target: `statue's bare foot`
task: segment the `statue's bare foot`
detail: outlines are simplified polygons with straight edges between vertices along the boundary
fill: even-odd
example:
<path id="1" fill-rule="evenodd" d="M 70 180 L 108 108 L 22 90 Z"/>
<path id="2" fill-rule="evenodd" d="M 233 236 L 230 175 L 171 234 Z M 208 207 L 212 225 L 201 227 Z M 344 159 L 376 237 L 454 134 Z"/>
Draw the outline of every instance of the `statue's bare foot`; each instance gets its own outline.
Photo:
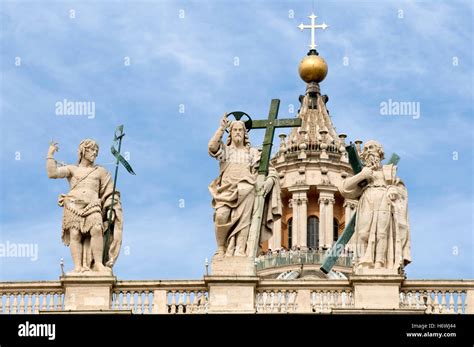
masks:
<path id="1" fill-rule="evenodd" d="M 215 253 L 214 257 L 215 256 L 220 257 L 223 257 L 225 253 L 224 248 L 219 247 Z"/>
<path id="2" fill-rule="evenodd" d="M 91 269 L 90 268 L 86 266 L 82 266 L 80 272 L 84 272 L 91 271 Z"/>
<path id="3" fill-rule="evenodd" d="M 374 269 L 375 267 L 375 269 L 379 269 L 383 267 L 383 263 L 379 261 L 378 261 L 376 262 L 375 263 Z"/>
<path id="4" fill-rule="evenodd" d="M 107 271 L 111 270 L 106 267 L 101 263 L 95 263 L 94 266 L 94 271 L 101 272 L 109 272 Z"/>
<path id="5" fill-rule="evenodd" d="M 113 264 L 113 260 L 112 259 L 106 262 L 106 267 L 111 268 L 112 268 Z"/>

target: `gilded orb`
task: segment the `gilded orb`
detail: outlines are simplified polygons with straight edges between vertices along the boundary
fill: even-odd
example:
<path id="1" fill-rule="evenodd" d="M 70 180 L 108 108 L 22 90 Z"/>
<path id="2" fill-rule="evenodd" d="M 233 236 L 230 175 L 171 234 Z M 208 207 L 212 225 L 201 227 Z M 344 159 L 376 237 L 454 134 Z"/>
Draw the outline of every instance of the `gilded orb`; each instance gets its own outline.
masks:
<path id="1" fill-rule="evenodd" d="M 323 81 L 327 74 L 328 70 L 328 66 L 324 59 L 317 55 L 312 54 L 303 58 L 299 65 L 299 74 L 302 79 L 307 83 L 311 82 L 315 82 L 319 83 L 319 82 Z"/>

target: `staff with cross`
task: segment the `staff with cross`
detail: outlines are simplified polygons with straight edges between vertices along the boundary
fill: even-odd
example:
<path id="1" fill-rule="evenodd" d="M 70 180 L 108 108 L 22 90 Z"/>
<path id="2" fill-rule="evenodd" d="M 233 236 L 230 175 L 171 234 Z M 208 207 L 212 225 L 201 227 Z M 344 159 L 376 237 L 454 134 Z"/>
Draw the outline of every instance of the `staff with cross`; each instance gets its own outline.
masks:
<path id="1" fill-rule="evenodd" d="M 212 205 L 215 210 L 214 218 L 217 246 L 216 257 L 230 257 L 237 256 L 255 258 L 259 244 L 269 237 L 273 224 L 281 215 L 281 208 L 279 184 L 279 178 L 276 170 L 269 168 L 269 164 L 275 128 L 295 126 L 301 126 L 301 119 L 277 119 L 280 100 L 274 99 L 271 104 L 268 120 L 253 120 L 245 112 L 232 112 L 228 116 L 234 116 L 236 120 L 229 122 L 226 115 L 222 118 L 220 126 L 209 142 L 209 154 L 220 161 L 220 174 L 208 187 L 213 198 Z M 250 146 L 248 132 L 252 129 L 266 129 L 262 151 Z M 230 132 L 224 144 L 222 138 L 225 131 Z M 248 118 L 245 122 L 244 117 Z"/>

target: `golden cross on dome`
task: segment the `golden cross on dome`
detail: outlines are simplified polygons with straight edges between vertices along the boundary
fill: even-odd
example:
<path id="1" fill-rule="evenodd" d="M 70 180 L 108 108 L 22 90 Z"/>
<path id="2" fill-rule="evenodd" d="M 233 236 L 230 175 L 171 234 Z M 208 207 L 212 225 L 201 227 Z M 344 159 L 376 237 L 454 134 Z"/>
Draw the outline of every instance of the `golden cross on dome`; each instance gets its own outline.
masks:
<path id="1" fill-rule="evenodd" d="M 311 29 L 311 43 L 310 47 L 311 49 L 315 49 L 317 45 L 316 46 L 315 39 L 315 33 L 316 29 L 321 29 L 325 30 L 328 26 L 324 22 L 320 25 L 316 25 L 315 21 L 317 17 L 313 12 L 310 16 L 308 16 L 311 20 L 311 24 L 309 25 L 305 25 L 302 23 L 297 27 L 302 31 L 305 29 Z"/>

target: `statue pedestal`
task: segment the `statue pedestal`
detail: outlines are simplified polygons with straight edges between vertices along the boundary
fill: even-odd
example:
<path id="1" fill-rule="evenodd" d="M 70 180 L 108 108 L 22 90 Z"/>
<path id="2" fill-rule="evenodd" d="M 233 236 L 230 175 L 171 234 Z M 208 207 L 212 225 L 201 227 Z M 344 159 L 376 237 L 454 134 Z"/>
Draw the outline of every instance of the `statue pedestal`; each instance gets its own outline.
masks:
<path id="1" fill-rule="evenodd" d="M 354 288 L 354 308 L 366 310 L 392 310 L 400 308 L 400 287 L 405 278 L 404 275 L 398 274 L 398 270 L 388 269 L 357 269 L 355 274 L 349 276 L 349 279 Z"/>
<path id="2" fill-rule="evenodd" d="M 256 276 L 256 271 L 255 264 L 254 260 L 248 257 L 233 257 L 213 256 L 211 264 L 211 272 L 213 276 Z"/>
<path id="3" fill-rule="evenodd" d="M 204 278 L 209 288 L 209 313 L 255 313 L 255 289 L 258 282 L 254 260 L 248 257 L 232 257 L 214 256 L 211 263 L 211 270 L 212 276 L 207 276 Z"/>
<path id="4" fill-rule="evenodd" d="M 90 312 L 99 311 L 110 311 L 112 299 L 112 288 L 116 281 L 116 277 L 103 275 L 103 276 L 96 275 L 92 276 L 79 275 L 73 276 L 68 275 L 60 277 L 60 281 L 65 289 L 65 294 L 64 301 L 65 311 L 86 311 Z"/>
<path id="5" fill-rule="evenodd" d="M 209 313 L 231 313 L 235 314 L 254 313 L 256 312 L 255 297 L 255 289 L 259 279 L 255 276 L 205 276 L 204 279 L 209 289 Z"/>

